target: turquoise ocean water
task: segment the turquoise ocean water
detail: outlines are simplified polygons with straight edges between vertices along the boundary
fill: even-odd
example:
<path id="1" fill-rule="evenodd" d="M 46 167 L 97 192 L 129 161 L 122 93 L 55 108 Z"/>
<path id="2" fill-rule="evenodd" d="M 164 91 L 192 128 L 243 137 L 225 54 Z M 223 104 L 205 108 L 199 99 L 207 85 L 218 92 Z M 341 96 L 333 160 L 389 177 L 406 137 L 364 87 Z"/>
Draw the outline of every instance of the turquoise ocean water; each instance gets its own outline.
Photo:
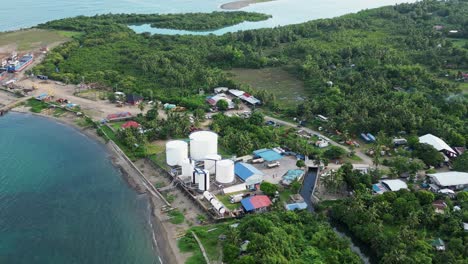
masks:
<path id="1" fill-rule="evenodd" d="M 0 263 L 17 264 L 71 264 L 75 263 L 92 264 L 110 263 L 115 264 L 147 264 L 158 263 L 158 258 L 152 246 L 152 237 L 149 222 L 149 209 L 147 199 L 144 195 L 139 195 L 129 188 L 119 172 L 111 163 L 102 145 L 88 138 L 75 129 L 54 122 L 47 119 L 26 114 L 11 113 L 0 118 Z"/>

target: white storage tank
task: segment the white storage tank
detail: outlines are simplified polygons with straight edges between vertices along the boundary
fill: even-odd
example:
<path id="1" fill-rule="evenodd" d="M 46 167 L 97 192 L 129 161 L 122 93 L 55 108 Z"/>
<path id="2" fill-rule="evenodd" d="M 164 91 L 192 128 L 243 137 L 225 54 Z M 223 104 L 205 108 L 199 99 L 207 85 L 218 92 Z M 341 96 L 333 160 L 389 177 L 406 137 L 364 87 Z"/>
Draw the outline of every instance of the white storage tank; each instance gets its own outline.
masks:
<path id="1" fill-rule="evenodd" d="M 226 211 L 226 210 L 223 204 L 219 201 L 215 199 L 211 201 L 211 203 L 216 210 L 222 215 L 224 215 Z"/>
<path id="2" fill-rule="evenodd" d="M 190 155 L 192 159 L 197 160 L 202 160 L 208 155 L 213 154 L 217 154 L 218 136 L 216 133 L 209 131 L 198 131 L 193 133 L 189 135 L 190 143 Z"/>
<path id="3" fill-rule="evenodd" d="M 214 194 L 213 196 L 210 192 L 206 191 L 203 193 L 203 195 L 207 201 L 211 202 L 212 199 L 215 199 Z"/>
<path id="4" fill-rule="evenodd" d="M 222 215 L 224 215 L 226 211 L 226 210 L 223 204 L 218 200 L 216 198 L 214 195 L 207 191 L 206 190 L 203 194 L 203 195 L 207 201 L 209 201 L 216 210 Z"/>
<path id="5" fill-rule="evenodd" d="M 234 169 L 234 162 L 231 160 L 221 160 L 216 163 L 216 181 L 220 183 L 225 183 L 225 184 L 233 182 L 235 178 Z"/>
<path id="6" fill-rule="evenodd" d="M 199 182 L 198 183 L 198 189 L 202 191 L 208 191 L 210 186 L 210 175 L 208 171 L 206 170 L 204 170 L 196 169 L 194 173 L 195 181 Z"/>
<path id="7" fill-rule="evenodd" d="M 184 160 L 188 158 L 188 143 L 184 141 L 180 140 L 174 140 L 166 143 L 166 161 L 169 166 L 174 166 L 178 165 L 181 166 Z"/>
<path id="8" fill-rule="evenodd" d="M 214 174 L 216 171 L 216 163 L 222 159 L 222 158 L 220 155 L 216 154 L 210 154 L 204 157 L 204 169 L 209 171 L 211 173 L 209 174 Z"/>
<path id="9" fill-rule="evenodd" d="M 199 183 L 200 173 L 197 173 L 198 169 L 194 169 L 191 176 L 192 176 L 192 184 L 197 184 Z"/>
<path id="10" fill-rule="evenodd" d="M 182 162 L 181 168 L 182 167 L 181 177 L 182 176 L 191 176 L 193 175 L 194 167 L 194 162 L 187 158 Z"/>

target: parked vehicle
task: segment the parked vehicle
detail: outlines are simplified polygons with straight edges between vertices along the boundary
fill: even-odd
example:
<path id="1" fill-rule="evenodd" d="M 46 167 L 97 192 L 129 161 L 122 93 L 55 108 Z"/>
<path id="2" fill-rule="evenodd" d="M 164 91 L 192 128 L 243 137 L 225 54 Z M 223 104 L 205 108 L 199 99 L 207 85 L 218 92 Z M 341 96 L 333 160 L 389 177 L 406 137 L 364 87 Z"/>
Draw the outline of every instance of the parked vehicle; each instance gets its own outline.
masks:
<path id="1" fill-rule="evenodd" d="M 269 162 L 266 166 L 269 168 L 272 168 L 280 166 L 280 162 L 278 161 L 270 163 Z"/>

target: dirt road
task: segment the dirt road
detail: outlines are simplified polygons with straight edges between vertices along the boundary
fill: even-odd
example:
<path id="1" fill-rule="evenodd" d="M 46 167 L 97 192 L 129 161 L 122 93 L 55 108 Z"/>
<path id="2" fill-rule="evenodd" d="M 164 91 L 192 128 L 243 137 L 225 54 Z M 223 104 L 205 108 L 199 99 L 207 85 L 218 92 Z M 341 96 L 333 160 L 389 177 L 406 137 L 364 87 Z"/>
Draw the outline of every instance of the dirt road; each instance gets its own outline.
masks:
<path id="1" fill-rule="evenodd" d="M 34 96 L 44 93 L 54 96 L 55 99 L 63 98 L 68 100 L 75 104 L 79 105 L 84 113 L 88 114 L 96 120 L 100 120 L 107 117 L 107 115 L 120 112 L 129 112 L 135 115 L 142 113 L 138 107 L 126 105 L 122 107 L 118 107 L 106 100 L 92 100 L 80 97 L 74 95 L 76 87 L 76 85 L 64 85 L 58 84 L 53 81 L 44 82 L 44 81 L 36 79 L 27 78 L 18 82 L 16 84 L 25 88 L 31 88 L 34 84 L 38 89 L 33 92 Z M 145 113 L 150 107 L 146 107 L 143 113 Z"/>
<path id="2" fill-rule="evenodd" d="M 346 146 L 340 144 L 334 141 L 317 131 L 307 128 L 303 127 L 299 128 L 309 133 L 312 133 L 322 137 L 329 141 L 332 145 L 340 147 L 344 149 L 348 152 L 352 151 Z M 372 159 L 368 156 L 357 149 L 355 149 L 355 155 L 359 157 L 362 161 L 364 163 L 371 166 L 373 165 Z M 292 123 L 275 118 L 269 116 L 265 116 L 265 120 L 269 121 L 273 121 L 281 125 L 293 127 L 297 127 L 297 124 Z"/>

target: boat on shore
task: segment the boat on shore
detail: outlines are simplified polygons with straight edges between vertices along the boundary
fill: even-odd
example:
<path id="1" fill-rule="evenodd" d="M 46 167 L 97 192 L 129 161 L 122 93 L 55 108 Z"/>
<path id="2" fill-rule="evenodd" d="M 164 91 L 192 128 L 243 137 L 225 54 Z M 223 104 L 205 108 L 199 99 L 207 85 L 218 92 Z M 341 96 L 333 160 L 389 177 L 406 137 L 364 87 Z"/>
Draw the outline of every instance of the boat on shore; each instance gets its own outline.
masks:
<path id="1" fill-rule="evenodd" d="M 24 69 L 32 63 L 34 58 L 33 54 L 26 54 L 23 56 L 18 60 L 15 59 L 10 61 L 7 67 L 7 71 L 11 73 L 18 72 L 22 71 Z"/>

